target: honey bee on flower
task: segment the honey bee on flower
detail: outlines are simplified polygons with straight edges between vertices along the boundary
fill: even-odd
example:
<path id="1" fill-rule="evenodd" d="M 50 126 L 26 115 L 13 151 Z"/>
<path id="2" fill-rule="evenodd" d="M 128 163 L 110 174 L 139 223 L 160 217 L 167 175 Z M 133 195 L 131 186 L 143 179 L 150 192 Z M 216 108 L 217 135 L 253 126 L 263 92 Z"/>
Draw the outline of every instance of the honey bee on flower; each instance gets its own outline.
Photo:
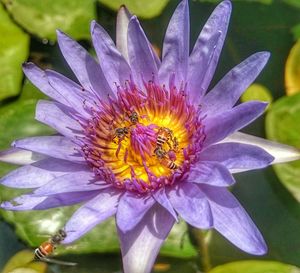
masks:
<path id="1" fill-rule="evenodd" d="M 227 188 L 235 183 L 232 173 L 263 168 L 273 163 L 299 159 L 299 151 L 293 148 L 237 132 L 263 114 L 267 104 L 258 100 L 235 105 L 246 88 L 252 83 L 268 61 L 269 52 L 259 52 L 254 54 L 228 72 L 212 89 L 207 90 L 213 77 L 226 35 L 231 9 L 231 2 L 227 0 L 220 3 L 209 18 L 191 51 L 189 43 L 189 9 L 187 0 L 179 3 L 170 21 L 165 35 L 161 61 L 153 50 L 136 16 L 132 15 L 123 7 L 118 11 L 116 45 L 103 28 L 94 21 L 91 25 L 91 36 L 99 61 L 94 60 L 84 48 L 61 31 L 57 32 L 58 41 L 62 54 L 77 78 L 77 83 L 52 70 L 43 71 L 31 62 L 24 65 L 24 72 L 31 82 L 53 100 L 42 100 L 37 104 L 36 119 L 56 129 L 59 135 L 34 137 L 14 141 L 13 148 L 0 154 L 0 160 L 24 165 L 1 179 L 1 183 L 9 187 L 33 189 L 31 193 L 24 194 L 11 201 L 1 202 L 1 208 L 9 210 L 35 210 L 83 203 L 66 224 L 65 229 L 67 236 L 61 243 L 68 244 L 78 239 L 104 220 L 115 215 L 125 273 L 149 273 L 161 246 L 179 217 L 192 226 L 202 229 L 215 229 L 240 249 L 254 255 L 264 255 L 268 249 L 261 234 L 246 212 Z"/>

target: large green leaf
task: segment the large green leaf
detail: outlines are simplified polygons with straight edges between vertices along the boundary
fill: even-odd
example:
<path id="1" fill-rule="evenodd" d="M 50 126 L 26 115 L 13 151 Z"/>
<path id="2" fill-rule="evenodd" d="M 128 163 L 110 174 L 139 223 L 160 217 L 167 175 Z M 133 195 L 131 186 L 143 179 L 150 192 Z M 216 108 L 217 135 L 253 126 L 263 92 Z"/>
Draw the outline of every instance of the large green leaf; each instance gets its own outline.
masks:
<path id="1" fill-rule="evenodd" d="M 107 0 L 98 0 L 100 3 L 114 10 L 118 10 L 119 9 L 121 5 L 126 5 L 130 12 L 140 17 L 145 18 L 151 18 L 159 15 L 165 7 L 169 1 L 170 0 L 154 0 L 150 1 L 146 0 L 113 0 L 115 1 Z"/>
<path id="2" fill-rule="evenodd" d="M 22 138 L 28 136 L 32 136 L 41 134 L 45 135 L 46 134 L 53 133 L 53 130 L 51 130 L 46 126 L 34 120 L 35 108 L 37 101 L 36 99 L 29 99 L 27 100 L 19 100 L 15 102 L 9 104 L 1 108 L 0 109 L 0 129 L 2 133 L 0 140 L 0 149 L 7 148 L 11 142 L 17 138 Z"/>
<path id="3" fill-rule="evenodd" d="M 95 6 L 93 1 L 79 0 L 45 0 L 41 1 L 31 0 L 2 0 L 7 9 L 14 19 L 17 22 L 25 29 L 29 32 L 36 35 L 42 39 L 56 40 L 55 33 L 56 29 L 60 29 L 76 39 L 89 38 L 89 25 L 91 20 L 95 18 Z"/>
<path id="4" fill-rule="evenodd" d="M 294 266 L 281 263 L 273 261 L 258 261 L 252 260 L 254 261 L 243 261 L 230 263 L 219 266 L 208 272 L 211 273 L 242 273 L 240 272 L 247 273 L 300 273 L 300 269 Z"/>
<path id="5" fill-rule="evenodd" d="M 285 69 L 285 83 L 286 91 L 287 95 L 292 95 L 300 92 L 300 41 L 298 41 L 291 49 L 286 62 Z M 298 35 L 295 33 L 296 29 L 294 28 L 293 27 L 294 35 Z"/>
<path id="6" fill-rule="evenodd" d="M 300 94 L 289 97 L 284 97 L 276 101 L 269 110 L 266 120 L 266 132 L 269 139 L 284 143 L 300 148 Z M 300 161 L 299 161 L 289 163 L 276 165 L 274 167 L 276 173 L 282 182 L 289 190 L 300 203 Z"/>
<path id="7" fill-rule="evenodd" d="M 19 94 L 22 79 L 23 75 L 21 65 L 27 58 L 29 49 L 29 36 L 23 32 L 20 28 L 13 23 L 9 16 L 5 11 L 2 5 L 0 3 L 0 37 L 1 35 L 0 44 L 0 100 Z"/>
<path id="8" fill-rule="evenodd" d="M 255 100 L 263 101 L 266 102 L 271 103 L 273 99 L 272 96 L 271 92 L 264 86 L 260 84 L 252 84 L 243 94 L 241 97 L 241 102 L 245 102 Z M 270 106 L 269 104 L 268 108 Z"/>

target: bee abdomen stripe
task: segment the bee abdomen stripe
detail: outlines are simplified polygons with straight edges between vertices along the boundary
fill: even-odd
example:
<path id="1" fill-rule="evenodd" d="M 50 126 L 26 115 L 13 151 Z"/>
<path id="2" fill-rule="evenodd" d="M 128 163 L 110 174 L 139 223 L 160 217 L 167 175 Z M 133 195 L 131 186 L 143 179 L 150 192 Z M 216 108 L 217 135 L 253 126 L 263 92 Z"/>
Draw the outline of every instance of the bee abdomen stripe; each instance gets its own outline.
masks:
<path id="1" fill-rule="evenodd" d="M 46 257 L 47 253 L 44 253 L 40 247 L 36 249 L 35 252 L 35 258 L 38 259 L 42 259 Z"/>

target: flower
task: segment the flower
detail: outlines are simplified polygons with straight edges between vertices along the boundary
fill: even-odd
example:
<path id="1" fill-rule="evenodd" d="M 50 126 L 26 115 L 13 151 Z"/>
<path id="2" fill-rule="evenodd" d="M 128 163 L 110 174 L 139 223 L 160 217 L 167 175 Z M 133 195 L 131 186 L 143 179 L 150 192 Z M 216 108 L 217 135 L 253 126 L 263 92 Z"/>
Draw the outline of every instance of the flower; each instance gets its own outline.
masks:
<path id="1" fill-rule="evenodd" d="M 256 53 L 231 70 L 211 91 L 207 90 L 214 73 L 225 37 L 231 11 L 231 2 L 226 0 L 219 4 L 208 20 L 198 38 L 191 54 L 189 54 L 189 17 L 188 0 L 183 0 L 173 14 L 165 36 L 161 61 L 153 50 L 142 29 L 137 18 L 122 7 L 118 13 L 116 46 L 104 29 L 94 21 L 91 25 L 91 33 L 99 64 L 91 57 L 85 49 L 62 32 L 57 32 L 59 46 L 64 57 L 78 79 L 79 84 L 54 71 L 49 70 L 43 71 L 31 63 L 24 64 L 24 73 L 43 92 L 53 101 L 39 101 L 36 111 L 36 119 L 56 129 L 59 135 L 28 138 L 14 141 L 12 149 L 1 153 L 0 159 L 7 162 L 24 165 L 1 179 L 1 183 L 9 187 L 34 189 L 33 191 L 1 204 L 2 208 L 10 210 L 38 210 L 84 202 L 67 223 L 65 229 L 67 236 L 63 243 L 71 243 L 109 217 L 115 215 L 122 253 L 125 273 L 138 273 L 150 271 L 161 246 L 179 216 L 191 225 L 201 229 L 214 228 L 239 248 L 251 254 L 262 255 L 267 249 L 264 239 L 249 216 L 227 188 L 235 183 L 232 173 L 262 168 L 274 163 L 298 159 L 300 155 L 297 149 L 237 132 L 263 113 L 267 103 L 255 101 L 235 105 L 241 94 L 257 76 L 265 65 L 269 57 L 267 52 Z"/>

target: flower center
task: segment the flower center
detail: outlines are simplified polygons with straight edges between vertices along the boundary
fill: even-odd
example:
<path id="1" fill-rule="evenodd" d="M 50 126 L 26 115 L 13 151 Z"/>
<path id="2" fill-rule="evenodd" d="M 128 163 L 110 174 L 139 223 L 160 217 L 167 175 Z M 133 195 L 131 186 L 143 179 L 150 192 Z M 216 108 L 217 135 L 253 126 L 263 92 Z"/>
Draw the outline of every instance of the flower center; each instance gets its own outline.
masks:
<path id="1" fill-rule="evenodd" d="M 182 175 L 195 155 L 202 147 L 201 137 L 204 138 L 203 128 L 199 116 L 199 109 L 188 103 L 184 90 L 177 91 L 175 87 L 168 92 L 163 88 L 150 81 L 145 87 L 146 93 L 137 90 L 135 86 L 128 83 L 124 89 L 118 88 L 118 98 L 107 103 L 102 102 L 98 109 L 93 112 L 93 116 L 85 126 L 86 137 L 82 149 L 86 159 L 97 175 L 118 187 L 141 192 L 146 192 L 161 186 L 174 183 L 176 177 Z M 194 140 L 197 134 L 197 141 Z"/>

